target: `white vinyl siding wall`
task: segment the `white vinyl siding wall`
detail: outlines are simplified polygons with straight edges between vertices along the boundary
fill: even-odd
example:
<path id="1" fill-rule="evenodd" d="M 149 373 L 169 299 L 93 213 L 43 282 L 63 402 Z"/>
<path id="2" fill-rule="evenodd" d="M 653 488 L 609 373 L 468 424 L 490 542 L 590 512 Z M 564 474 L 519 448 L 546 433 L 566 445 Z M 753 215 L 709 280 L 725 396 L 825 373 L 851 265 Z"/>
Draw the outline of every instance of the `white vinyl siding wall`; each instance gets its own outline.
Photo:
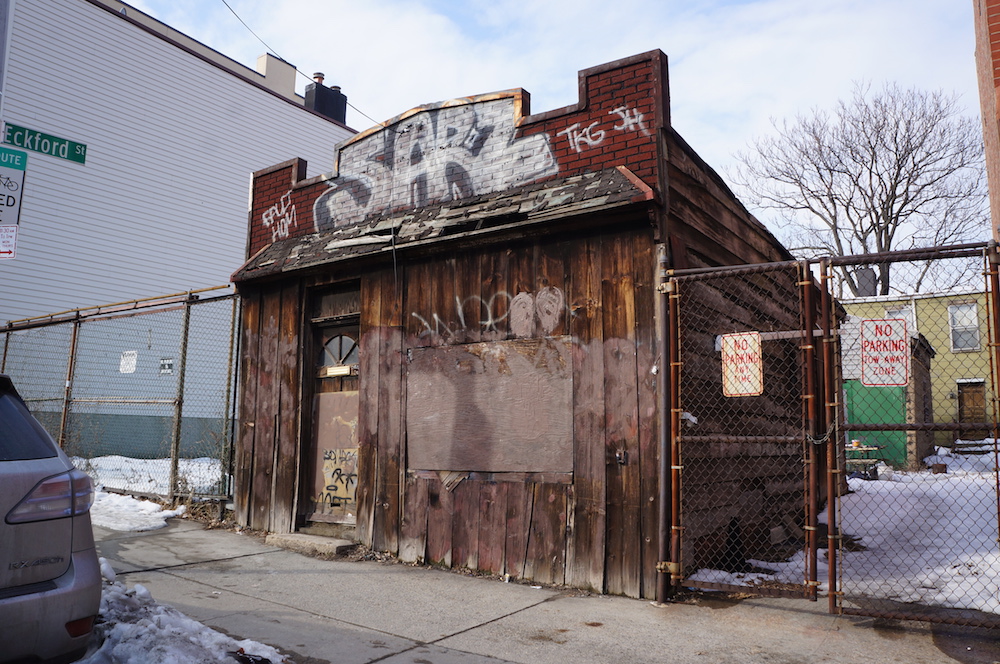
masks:
<path id="1" fill-rule="evenodd" d="M 19 0 L 15 6 L 4 106 L 4 121 L 88 145 L 85 165 L 29 151 L 16 258 L 0 261 L 0 322 L 64 310 L 225 284 L 244 260 L 250 173 L 298 156 L 309 161 L 309 176 L 332 170 L 334 147 L 352 132 L 249 83 L 84 0 Z"/>

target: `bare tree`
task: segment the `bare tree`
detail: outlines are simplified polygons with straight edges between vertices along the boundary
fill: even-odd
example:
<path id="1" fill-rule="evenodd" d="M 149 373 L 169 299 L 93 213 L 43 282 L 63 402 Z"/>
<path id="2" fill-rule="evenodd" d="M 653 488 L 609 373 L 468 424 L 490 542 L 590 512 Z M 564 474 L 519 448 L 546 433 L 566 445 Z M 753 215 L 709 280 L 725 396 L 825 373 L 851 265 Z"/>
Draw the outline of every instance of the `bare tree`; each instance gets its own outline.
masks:
<path id="1" fill-rule="evenodd" d="M 902 249 L 933 247 L 984 239 L 989 229 L 982 136 L 978 119 L 961 116 L 957 95 L 901 89 L 894 83 L 873 94 L 868 85 L 856 84 L 852 99 L 839 102 L 832 113 L 819 110 L 780 123 L 771 120 L 777 134 L 754 141 L 751 150 L 737 154 L 736 180 L 749 192 L 753 206 L 779 212 L 779 226 L 792 252 L 805 258 L 879 253 Z M 936 289 L 953 287 L 969 276 L 950 276 L 954 283 L 940 283 L 941 272 L 930 275 L 927 266 L 906 288 L 919 290 L 926 278 L 934 277 Z M 877 294 L 891 293 L 889 262 L 874 263 Z M 846 269 L 841 275 L 854 295 L 860 295 L 856 273 Z"/>

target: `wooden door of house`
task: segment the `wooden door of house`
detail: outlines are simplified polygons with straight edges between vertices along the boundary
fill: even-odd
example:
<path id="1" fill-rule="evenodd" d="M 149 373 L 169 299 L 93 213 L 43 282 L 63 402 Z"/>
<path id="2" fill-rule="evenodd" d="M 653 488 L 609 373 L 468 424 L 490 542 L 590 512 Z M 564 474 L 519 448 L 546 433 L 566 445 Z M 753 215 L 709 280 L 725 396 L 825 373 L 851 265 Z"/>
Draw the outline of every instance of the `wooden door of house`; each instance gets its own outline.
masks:
<path id="1" fill-rule="evenodd" d="M 304 521 L 355 524 L 357 514 L 358 444 L 358 423 L 359 399 L 357 370 L 359 358 L 358 342 L 359 330 L 357 324 L 316 328 L 319 354 L 315 365 L 312 434 L 307 456 L 308 493 L 304 502 Z"/>
<path id="2" fill-rule="evenodd" d="M 988 433 L 985 391 L 985 381 L 964 381 L 958 383 L 958 421 L 964 423 L 984 423 L 983 429 L 966 431 L 961 434 L 962 438 L 968 440 L 981 440 L 987 437 Z"/>

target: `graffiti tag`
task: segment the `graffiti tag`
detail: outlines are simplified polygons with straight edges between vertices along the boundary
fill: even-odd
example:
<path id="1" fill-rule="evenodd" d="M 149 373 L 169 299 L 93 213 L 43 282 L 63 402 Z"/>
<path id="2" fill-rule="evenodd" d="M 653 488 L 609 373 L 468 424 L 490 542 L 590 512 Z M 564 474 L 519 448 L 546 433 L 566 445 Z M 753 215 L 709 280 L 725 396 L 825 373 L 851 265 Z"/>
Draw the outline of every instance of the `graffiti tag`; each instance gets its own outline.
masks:
<path id="1" fill-rule="evenodd" d="M 291 196 L 292 192 L 289 191 L 282 196 L 278 204 L 272 206 L 262 214 L 261 220 L 264 228 L 271 230 L 272 236 L 272 242 L 288 237 L 290 227 L 297 225 L 295 206 L 291 204 Z"/>

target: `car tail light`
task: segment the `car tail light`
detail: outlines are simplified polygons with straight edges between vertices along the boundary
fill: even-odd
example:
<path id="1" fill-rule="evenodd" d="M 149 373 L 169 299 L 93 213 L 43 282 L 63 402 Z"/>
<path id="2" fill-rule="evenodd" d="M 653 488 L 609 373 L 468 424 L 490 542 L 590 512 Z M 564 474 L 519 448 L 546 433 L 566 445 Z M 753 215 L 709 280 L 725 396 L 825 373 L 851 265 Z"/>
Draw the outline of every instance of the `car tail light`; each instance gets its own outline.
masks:
<path id="1" fill-rule="evenodd" d="M 95 621 L 95 616 L 90 616 L 85 618 L 74 620 L 66 623 L 65 627 L 70 637 L 75 638 L 83 636 L 91 632 Z"/>
<path id="2" fill-rule="evenodd" d="M 75 469 L 68 472 L 45 479 L 33 488 L 31 492 L 7 515 L 6 522 L 12 524 L 61 518 L 86 513 L 93 503 L 94 493 L 90 477 L 84 472 Z"/>

